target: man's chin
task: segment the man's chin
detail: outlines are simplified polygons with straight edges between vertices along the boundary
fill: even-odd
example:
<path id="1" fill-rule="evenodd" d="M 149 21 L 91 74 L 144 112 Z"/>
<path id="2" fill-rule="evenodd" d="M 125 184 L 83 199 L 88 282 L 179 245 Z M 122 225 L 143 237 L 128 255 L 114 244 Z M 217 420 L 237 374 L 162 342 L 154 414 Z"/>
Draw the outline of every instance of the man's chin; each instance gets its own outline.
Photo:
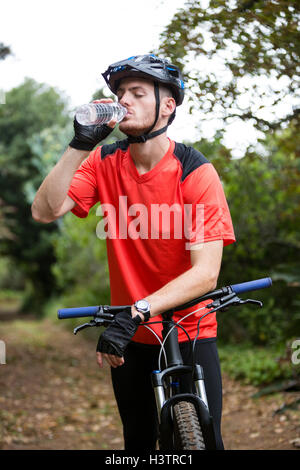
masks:
<path id="1" fill-rule="evenodd" d="M 125 122 L 121 122 L 119 125 L 119 130 L 124 133 L 124 134 L 133 136 L 137 136 L 141 135 L 146 132 L 147 129 L 141 128 L 137 128 L 136 126 L 132 126 L 128 124 Z"/>

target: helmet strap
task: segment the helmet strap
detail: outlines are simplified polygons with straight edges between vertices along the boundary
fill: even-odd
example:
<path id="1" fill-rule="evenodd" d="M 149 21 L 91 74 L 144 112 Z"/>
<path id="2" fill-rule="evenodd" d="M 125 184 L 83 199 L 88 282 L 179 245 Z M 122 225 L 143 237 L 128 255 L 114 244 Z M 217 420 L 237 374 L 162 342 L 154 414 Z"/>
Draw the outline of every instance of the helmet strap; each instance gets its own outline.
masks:
<path id="1" fill-rule="evenodd" d="M 148 140 L 153 138 L 163 133 L 167 130 L 168 126 L 166 126 L 154 132 L 148 134 L 144 134 L 140 136 L 132 136 L 128 135 L 127 140 L 129 144 L 132 143 L 144 143 Z"/>

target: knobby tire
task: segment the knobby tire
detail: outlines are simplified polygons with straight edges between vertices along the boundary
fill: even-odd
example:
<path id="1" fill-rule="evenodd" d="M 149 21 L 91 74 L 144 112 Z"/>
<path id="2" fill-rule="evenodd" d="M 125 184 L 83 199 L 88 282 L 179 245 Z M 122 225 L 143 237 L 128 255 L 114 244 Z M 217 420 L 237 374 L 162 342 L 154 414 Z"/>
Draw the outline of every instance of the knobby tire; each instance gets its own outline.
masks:
<path id="1" fill-rule="evenodd" d="M 194 404 L 190 402 L 184 401 L 180 401 L 174 405 L 173 410 L 173 416 L 175 428 L 175 446 L 181 450 L 205 450 L 205 445 L 201 428 L 196 410 Z"/>

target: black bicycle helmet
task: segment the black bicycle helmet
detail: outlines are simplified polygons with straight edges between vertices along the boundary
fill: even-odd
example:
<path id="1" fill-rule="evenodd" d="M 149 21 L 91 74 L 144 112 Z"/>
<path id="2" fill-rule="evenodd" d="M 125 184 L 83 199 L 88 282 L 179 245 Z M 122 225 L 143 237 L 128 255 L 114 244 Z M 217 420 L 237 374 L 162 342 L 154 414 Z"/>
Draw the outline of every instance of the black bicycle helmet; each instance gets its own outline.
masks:
<path id="1" fill-rule="evenodd" d="M 149 139 L 163 133 L 175 118 L 175 112 L 171 115 L 167 126 L 153 133 L 150 132 L 154 127 L 157 121 L 159 114 L 160 101 L 159 92 L 159 84 L 163 84 L 171 90 L 177 106 L 183 103 L 184 95 L 184 84 L 180 70 L 177 66 L 170 64 L 167 60 L 159 58 L 153 54 L 134 56 L 119 62 L 110 65 L 106 71 L 102 74 L 110 90 L 116 94 L 121 80 L 125 78 L 145 78 L 154 82 L 154 89 L 156 101 L 156 115 L 154 123 L 146 133 L 138 137 L 128 136 L 129 143 L 145 142 Z"/>

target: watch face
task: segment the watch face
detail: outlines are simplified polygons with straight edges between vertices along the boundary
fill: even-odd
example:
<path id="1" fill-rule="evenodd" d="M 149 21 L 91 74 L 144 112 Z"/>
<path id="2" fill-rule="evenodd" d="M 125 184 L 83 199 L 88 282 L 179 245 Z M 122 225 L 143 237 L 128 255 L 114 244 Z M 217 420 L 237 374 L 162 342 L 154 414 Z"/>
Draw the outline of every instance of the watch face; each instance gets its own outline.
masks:
<path id="1" fill-rule="evenodd" d="M 144 300 L 141 300 L 136 303 L 137 308 L 142 309 L 147 311 L 149 308 L 149 304 L 148 302 Z"/>

